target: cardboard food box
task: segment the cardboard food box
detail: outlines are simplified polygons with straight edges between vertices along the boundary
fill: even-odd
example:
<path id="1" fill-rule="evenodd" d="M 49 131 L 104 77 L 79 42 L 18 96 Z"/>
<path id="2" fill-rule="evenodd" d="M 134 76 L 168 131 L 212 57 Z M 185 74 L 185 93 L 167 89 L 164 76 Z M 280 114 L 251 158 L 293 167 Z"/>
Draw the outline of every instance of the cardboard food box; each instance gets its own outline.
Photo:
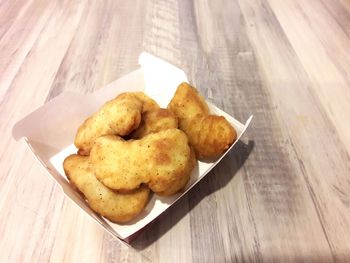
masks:
<path id="1" fill-rule="evenodd" d="M 252 116 L 243 124 L 208 102 L 212 113 L 224 116 L 235 128 L 239 137 L 235 143 L 219 158 L 210 162 L 200 162 L 192 172 L 190 181 L 183 192 L 169 197 L 163 197 L 153 194 L 144 211 L 134 220 L 126 224 L 118 224 L 112 223 L 92 211 L 82 197 L 69 185 L 62 166 L 64 158 L 77 151 L 73 143 L 77 129 L 82 122 L 101 107 L 106 101 L 115 97 L 120 93 L 128 91 L 143 91 L 157 101 L 161 107 L 166 107 L 172 98 L 177 87 L 180 83 L 187 80 L 185 73 L 178 68 L 166 62 L 147 53 L 143 53 L 138 57 L 141 68 L 130 73 L 113 82 L 107 86 L 93 93 L 84 95 L 70 92 L 65 92 L 53 99 L 18 122 L 13 129 L 13 136 L 17 140 L 23 137 L 34 155 L 56 182 L 61 186 L 64 193 L 109 233 L 122 240 L 129 242 L 132 236 L 151 222 L 171 206 L 218 164 L 223 157 L 231 150 L 247 128 L 251 120 Z"/>

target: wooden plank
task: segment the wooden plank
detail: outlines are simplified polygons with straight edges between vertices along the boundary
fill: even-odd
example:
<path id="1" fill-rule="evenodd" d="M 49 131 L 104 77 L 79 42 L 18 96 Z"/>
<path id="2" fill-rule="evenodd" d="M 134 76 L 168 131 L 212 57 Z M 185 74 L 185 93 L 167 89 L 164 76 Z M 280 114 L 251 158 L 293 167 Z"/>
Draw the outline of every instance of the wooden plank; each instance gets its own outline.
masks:
<path id="1" fill-rule="evenodd" d="M 295 152 L 311 196 L 315 205 L 334 258 L 338 260 L 345 260 L 349 247 L 347 243 L 342 241 L 349 233 L 350 217 L 346 209 L 347 205 L 347 196 L 343 194 L 349 190 L 347 175 L 349 174 L 349 157 L 344 140 L 335 130 L 334 123 L 338 128 L 340 125 L 339 120 L 331 120 L 326 114 L 329 103 L 342 105 L 347 110 L 347 106 L 342 104 L 343 100 L 330 96 L 327 101 L 319 100 L 319 91 L 300 63 L 301 55 L 297 57 L 296 51 L 287 48 L 287 37 L 282 35 L 282 31 L 276 19 L 271 16 L 271 10 L 266 5 L 261 5 L 257 0 L 255 6 L 240 2 L 242 10 L 246 17 L 247 23 L 252 25 L 248 33 L 256 51 L 258 59 L 264 70 L 264 77 L 270 86 L 271 97 L 279 109 L 281 122 L 283 122 Z M 337 83 L 343 83 L 341 76 L 337 71 L 338 78 L 332 79 Z M 295 25 L 288 33 L 297 31 Z M 325 78 L 325 74 L 321 74 L 318 81 Z M 313 61 L 314 66 L 318 65 L 320 61 Z M 305 53 L 314 52 L 311 50 L 305 50 Z M 338 91 L 344 95 L 347 91 Z"/>
<path id="2" fill-rule="evenodd" d="M 16 0 L 12 1 L 6 0 L 8 1 L 0 1 L 0 40 L 2 37 L 11 26 L 14 21 L 16 21 L 17 17 L 28 7 L 30 3 L 29 1 L 21 0 Z"/>
<path id="3" fill-rule="evenodd" d="M 59 68 L 48 98 L 52 98 L 64 90 L 70 90 L 80 92 L 91 92 L 104 86 L 121 76 L 139 67 L 138 62 L 138 56 L 142 51 L 142 41 L 143 29 L 140 24 L 144 19 L 141 12 L 144 8 L 142 1 L 137 1 L 133 4 L 120 1 L 96 1 L 88 5 L 84 15 L 86 18 L 79 25 L 77 29 L 78 34 L 75 35 Z M 128 23 L 123 22 L 127 19 Z"/>
<path id="4" fill-rule="evenodd" d="M 343 109 L 350 106 L 350 91 L 347 87 L 349 86 L 349 74 L 347 69 L 350 67 L 349 60 L 350 55 L 348 51 L 350 43 L 350 39 L 345 35 L 343 30 L 340 28 L 319 3 L 315 3 L 311 6 L 305 2 L 302 4 L 297 1 L 285 1 L 282 7 L 281 2 L 273 0 L 269 1 L 276 11 L 276 14 L 284 30 L 312 83 L 309 87 L 314 90 L 314 93 L 321 102 L 325 111 L 336 130 L 339 135 L 339 139 L 343 142 L 349 153 L 350 151 L 350 135 L 348 131 L 350 128 L 350 122 L 344 121 L 349 114 Z M 331 36 L 334 32 L 337 37 L 325 37 L 326 35 Z M 339 103 L 331 103 L 336 100 Z M 323 16 L 320 19 L 319 14 Z"/>
<path id="5" fill-rule="evenodd" d="M 350 29 L 348 25 L 350 24 L 350 3 L 348 3 L 349 7 L 348 9 L 340 2 L 342 1 L 322 1 L 322 3 L 327 11 L 339 25 L 340 27 L 348 37 L 349 39 L 350 37 Z"/>
<path id="6" fill-rule="evenodd" d="M 0 72 L 2 73 L 0 76 L 0 104 L 5 98 L 5 96 L 8 89 L 15 76 L 29 52 L 37 39 L 37 38 L 51 14 L 55 1 L 38 1 L 37 3 L 29 5 L 27 8 L 19 9 L 20 13 L 16 19 L 0 40 L 0 49 L 7 51 L 2 53 L 0 60 Z"/>

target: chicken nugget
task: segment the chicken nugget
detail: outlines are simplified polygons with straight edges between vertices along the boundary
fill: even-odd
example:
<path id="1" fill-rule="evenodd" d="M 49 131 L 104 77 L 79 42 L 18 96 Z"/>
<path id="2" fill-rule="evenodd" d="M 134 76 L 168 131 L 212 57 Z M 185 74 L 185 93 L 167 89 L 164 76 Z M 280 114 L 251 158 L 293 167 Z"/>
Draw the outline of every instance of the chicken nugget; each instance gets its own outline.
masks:
<path id="1" fill-rule="evenodd" d="M 230 123 L 223 117 L 209 114 L 209 109 L 204 99 L 195 88 L 186 83 L 183 83 L 178 86 L 177 90 L 168 107 L 178 118 L 179 124 L 179 128 L 187 134 L 189 141 L 195 152 L 197 158 L 202 159 L 217 157 L 230 147 L 237 137 L 237 133 Z"/>
<path id="2" fill-rule="evenodd" d="M 130 135 L 130 138 L 137 139 L 139 139 L 143 137 L 148 134 L 158 132 L 162 130 L 174 128 L 178 128 L 178 121 L 175 115 L 171 111 L 167 109 L 162 109 L 161 108 L 151 111 L 147 111 L 142 114 L 142 118 L 141 123 L 137 129 Z"/>
<path id="3" fill-rule="evenodd" d="M 84 195 L 88 202 L 88 205 L 96 212 L 113 222 L 120 223 L 128 222 L 136 217 L 144 208 L 148 201 L 150 192 L 149 188 L 144 185 L 130 193 L 126 194 L 116 192 L 111 190 L 98 181 L 90 168 L 88 156 L 82 156 L 74 154 L 66 158 L 63 165 L 66 174 L 71 184 L 75 187 Z"/>
<path id="4" fill-rule="evenodd" d="M 141 114 L 143 106 L 143 102 L 134 95 L 130 93 L 122 93 L 114 99 L 104 104 L 100 109 L 100 110 L 84 121 L 84 122 L 78 129 L 74 143 L 79 150 L 79 154 L 84 155 L 88 155 L 95 139 L 103 135 L 115 134 L 118 135 L 123 136 L 128 134 L 138 127 L 141 121 Z"/>
<path id="5" fill-rule="evenodd" d="M 155 193 L 162 195 L 171 195 L 179 191 L 185 187 L 190 177 L 190 174 L 195 165 L 195 161 L 185 133 L 178 129 L 168 129 L 156 133 L 152 133 L 139 140 L 132 140 L 126 141 L 117 136 L 103 136 L 98 138 L 93 145 L 90 156 L 90 160 L 92 167 L 97 179 L 109 188 L 120 191 L 127 192 L 137 188 L 143 183 L 148 185 Z"/>
<path id="6" fill-rule="evenodd" d="M 131 94 L 132 94 L 139 99 L 143 103 L 143 107 L 142 111 L 143 113 L 148 111 L 152 111 L 156 110 L 160 108 L 156 101 L 155 101 L 144 93 L 145 92 L 131 92 Z"/>
<path id="7" fill-rule="evenodd" d="M 179 128 L 184 131 L 187 135 L 190 142 L 194 149 L 197 158 L 201 159 L 215 157 L 225 152 L 236 139 L 237 138 L 237 134 L 235 130 L 229 122 L 225 118 L 221 116 L 211 115 L 204 116 L 198 115 L 198 116 L 181 120 Z"/>
<path id="8" fill-rule="evenodd" d="M 168 106 L 168 109 L 172 111 L 179 119 L 190 118 L 199 115 L 209 115 L 209 109 L 204 99 L 195 88 L 184 82 L 179 85 L 173 97 Z"/>

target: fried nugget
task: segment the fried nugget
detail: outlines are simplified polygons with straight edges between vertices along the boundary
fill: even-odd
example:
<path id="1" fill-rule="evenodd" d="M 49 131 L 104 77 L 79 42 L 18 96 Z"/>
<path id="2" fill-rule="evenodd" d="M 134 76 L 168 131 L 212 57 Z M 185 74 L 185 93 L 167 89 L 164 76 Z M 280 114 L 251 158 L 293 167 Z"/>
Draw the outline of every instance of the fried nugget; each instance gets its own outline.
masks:
<path id="1" fill-rule="evenodd" d="M 147 111 L 142 114 L 142 118 L 140 126 L 131 134 L 130 138 L 137 139 L 139 139 L 143 137 L 148 134 L 158 132 L 162 130 L 164 130 L 174 128 L 178 128 L 178 121 L 175 115 L 171 111 L 167 109 L 162 109 L 160 108 L 155 110 L 149 111 Z"/>
<path id="2" fill-rule="evenodd" d="M 120 191 L 127 192 L 137 188 L 143 183 L 148 185 L 155 193 L 162 195 L 171 195 L 179 191 L 185 187 L 190 177 L 190 174 L 196 162 L 194 156 L 191 151 L 186 134 L 178 129 L 169 129 L 147 135 L 139 140 L 132 140 L 126 141 L 117 136 L 103 136 L 98 138 L 93 145 L 90 156 L 90 160 L 97 179 L 109 188 Z"/>
<path id="3" fill-rule="evenodd" d="M 100 109 L 100 110 L 84 121 L 84 122 L 78 129 L 74 143 L 79 150 L 79 154 L 84 155 L 88 155 L 95 139 L 103 135 L 115 134 L 122 136 L 127 135 L 138 127 L 141 121 L 141 114 L 143 107 L 143 102 L 134 95 L 130 93 L 122 93 L 114 99 L 104 104 Z"/>
<path id="4" fill-rule="evenodd" d="M 148 201 L 150 192 L 149 188 L 145 186 L 142 186 L 131 193 L 125 194 L 116 192 L 111 190 L 98 181 L 89 166 L 89 156 L 82 156 L 73 154 L 66 158 L 63 165 L 66 174 L 71 184 L 79 190 L 86 198 L 90 207 L 96 212 L 113 222 L 120 223 L 127 222 L 135 218 L 144 208 Z"/>
<path id="5" fill-rule="evenodd" d="M 184 119 L 194 117 L 198 115 L 209 115 L 209 109 L 204 99 L 195 88 L 184 82 L 179 85 L 171 101 L 168 106 L 168 109 L 172 111 L 179 119 Z"/>
<path id="6" fill-rule="evenodd" d="M 202 159 L 206 158 L 215 157 L 222 153 L 226 151 L 237 137 L 236 131 L 231 125 L 225 118 L 221 116 L 211 115 L 203 116 L 199 115 L 194 117 L 186 119 L 182 119 L 180 123 L 180 129 L 184 131 L 187 135 L 189 140 L 195 151 L 197 158 Z"/>
<path id="7" fill-rule="evenodd" d="M 143 113 L 149 111 L 154 111 L 160 108 L 156 101 L 155 101 L 144 93 L 145 92 L 131 92 L 131 94 L 132 94 L 139 99 L 143 103 L 143 107 L 142 111 Z"/>
<path id="8" fill-rule="evenodd" d="M 179 120 L 179 128 L 187 134 L 190 143 L 193 147 L 197 158 L 201 159 L 217 157 L 230 147 L 237 137 L 237 133 L 230 123 L 223 117 L 209 114 L 209 109 L 204 99 L 195 88 L 186 83 L 183 83 L 179 85 L 175 94 L 168 106 L 168 109 L 175 113 Z"/>

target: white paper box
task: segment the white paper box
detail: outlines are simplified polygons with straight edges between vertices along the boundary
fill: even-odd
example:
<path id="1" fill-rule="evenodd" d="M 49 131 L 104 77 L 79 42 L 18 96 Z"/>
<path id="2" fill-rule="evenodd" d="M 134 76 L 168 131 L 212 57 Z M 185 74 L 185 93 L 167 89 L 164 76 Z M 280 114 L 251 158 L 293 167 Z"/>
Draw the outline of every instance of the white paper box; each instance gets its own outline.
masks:
<path id="1" fill-rule="evenodd" d="M 219 158 L 211 162 L 199 162 L 191 175 L 191 179 L 184 192 L 170 197 L 161 197 L 154 194 L 142 214 L 130 223 L 121 225 L 112 223 L 96 214 L 92 211 L 84 200 L 69 184 L 64 174 L 62 164 L 65 157 L 77 151 L 73 144 L 74 139 L 78 126 L 90 115 L 99 109 L 106 101 L 116 97 L 119 93 L 127 91 L 144 91 L 159 103 L 160 107 L 166 107 L 180 82 L 187 81 L 185 73 L 178 68 L 158 58 L 146 53 L 142 53 L 139 58 L 139 62 L 142 67 L 113 82 L 107 86 L 91 94 L 84 95 L 70 92 L 65 92 L 58 96 L 16 123 L 13 129 L 13 136 L 17 140 L 23 137 L 35 156 L 47 170 L 52 177 L 62 188 L 65 194 L 107 231 L 113 235 L 125 241 L 129 241 L 130 237 L 150 223 L 174 203 L 205 176 L 233 147 L 235 143 Z M 210 109 L 213 113 L 224 116 L 236 129 L 238 136 L 238 141 L 250 123 L 252 116 L 243 124 L 209 103 Z"/>

